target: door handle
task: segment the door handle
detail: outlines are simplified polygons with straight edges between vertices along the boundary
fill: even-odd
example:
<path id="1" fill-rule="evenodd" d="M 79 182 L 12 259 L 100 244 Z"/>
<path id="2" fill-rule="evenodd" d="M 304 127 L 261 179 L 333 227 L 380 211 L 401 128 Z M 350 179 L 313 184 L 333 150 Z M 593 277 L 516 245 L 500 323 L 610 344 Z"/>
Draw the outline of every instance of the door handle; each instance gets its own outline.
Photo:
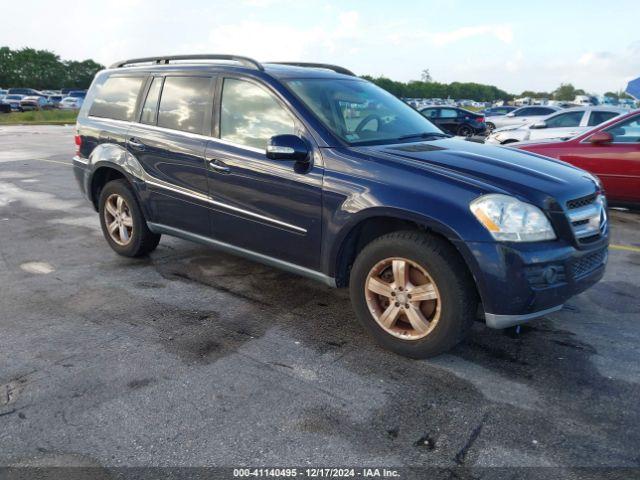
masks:
<path id="1" fill-rule="evenodd" d="M 211 160 L 209 163 L 211 169 L 220 173 L 229 173 L 231 169 L 230 168 L 229 166 L 218 160 Z"/>
<path id="2" fill-rule="evenodd" d="M 138 150 L 144 150 L 146 146 L 145 145 L 144 143 L 138 142 L 137 142 L 135 138 L 130 138 L 128 142 L 127 142 L 130 147 L 135 149 Z"/>

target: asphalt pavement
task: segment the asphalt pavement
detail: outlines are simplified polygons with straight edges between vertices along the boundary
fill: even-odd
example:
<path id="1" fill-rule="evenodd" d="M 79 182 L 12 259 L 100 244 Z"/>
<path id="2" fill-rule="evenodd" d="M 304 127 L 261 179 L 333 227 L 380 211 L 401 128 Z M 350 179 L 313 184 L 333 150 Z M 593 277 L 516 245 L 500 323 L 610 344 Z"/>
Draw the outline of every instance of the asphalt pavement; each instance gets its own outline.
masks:
<path id="1" fill-rule="evenodd" d="M 612 212 L 613 245 L 605 278 L 590 290 L 570 300 L 563 310 L 523 326 L 520 333 L 490 330 L 478 322 L 467 342 L 437 359 L 418 361 L 401 358 L 378 347 L 356 322 L 346 290 L 336 290 L 281 271 L 177 239 L 163 237 L 158 249 L 146 259 L 132 260 L 116 256 L 102 238 L 97 215 L 80 194 L 70 169 L 74 147 L 72 127 L 0 127 L 0 465 L 187 466 L 429 466 L 452 467 L 510 466 L 558 468 L 640 466 L 640 214 Z"/>

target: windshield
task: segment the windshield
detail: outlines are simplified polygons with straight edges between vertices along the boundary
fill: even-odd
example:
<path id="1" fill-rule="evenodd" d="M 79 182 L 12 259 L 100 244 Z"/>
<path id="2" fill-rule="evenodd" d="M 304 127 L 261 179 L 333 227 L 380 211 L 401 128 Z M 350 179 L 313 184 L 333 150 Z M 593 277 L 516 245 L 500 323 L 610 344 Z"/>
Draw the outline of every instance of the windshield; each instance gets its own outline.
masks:
<path id="1" fill-rule="evenodd" d="M 419 113 L 394 96 L 382 89 L 368 82 L 346 79 L 296 79 L 285 82 L 330 131 L 350 145 L 367 145 L 391 143 L 414 140 L 421 138 L 445 136 L 440 130 Z"/>

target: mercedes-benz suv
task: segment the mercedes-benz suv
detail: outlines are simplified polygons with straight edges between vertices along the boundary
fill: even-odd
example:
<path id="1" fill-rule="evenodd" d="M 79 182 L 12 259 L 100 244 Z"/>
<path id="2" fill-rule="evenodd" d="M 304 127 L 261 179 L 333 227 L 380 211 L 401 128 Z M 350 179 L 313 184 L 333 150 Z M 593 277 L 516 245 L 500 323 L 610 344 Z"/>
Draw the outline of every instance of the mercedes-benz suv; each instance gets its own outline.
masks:
<path id="1" fill-rule="evenodd" d="M 434 355 L 451 348 L 462 339 L 474 319 L 483 319 L 490 328 L 505 328 L 559 310 L 566 300 L 601 279 L 607 258 L 608 235 L 605 197 L 597 178 L 582 170 L 535 154 L 451 138 L 401 100 L 343 68 L 324 64 L 262 64 L 251 59 L 226 54 L 135 59 L 121 62 L 97 74 L 78 116 L 74 170 L 81 189 L 97 210 L 107 244 L 120 255 L 135 257 L 152 253 L 163 234 L 196 241 L 303 275 L 336 287 L 349 287 L 356 316 L 381 344 L 398 353 L 417 358 Z"/>

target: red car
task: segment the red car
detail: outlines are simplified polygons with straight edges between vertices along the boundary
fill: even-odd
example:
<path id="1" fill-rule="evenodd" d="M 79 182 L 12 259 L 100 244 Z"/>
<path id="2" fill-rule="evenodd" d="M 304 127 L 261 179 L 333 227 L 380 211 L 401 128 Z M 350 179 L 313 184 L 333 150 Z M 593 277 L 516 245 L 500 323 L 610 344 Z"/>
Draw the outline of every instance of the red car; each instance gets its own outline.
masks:
<path id="1" fill-rule="evenodd" d="M 514 144 L 510 146 L 564 161 L 597 175 L 603 184 L 610 204 L 640 207 L 640 109 L 600 125 L 578 136 L 562 141 Z"/>

